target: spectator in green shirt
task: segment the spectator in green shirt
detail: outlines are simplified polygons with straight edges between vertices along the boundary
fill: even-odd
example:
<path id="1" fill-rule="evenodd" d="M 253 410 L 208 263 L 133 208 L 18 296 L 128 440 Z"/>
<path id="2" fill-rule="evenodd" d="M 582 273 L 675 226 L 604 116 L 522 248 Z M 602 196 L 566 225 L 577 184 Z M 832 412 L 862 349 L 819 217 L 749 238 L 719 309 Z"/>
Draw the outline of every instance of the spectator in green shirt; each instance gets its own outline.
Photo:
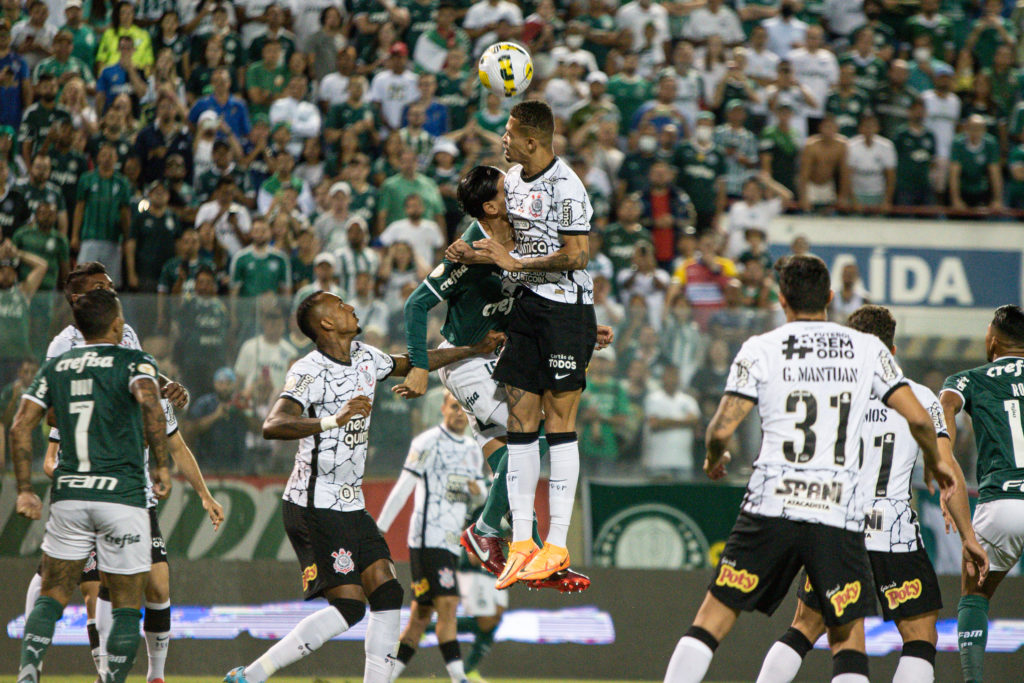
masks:
<path id="1" fill-rule="evenodd" d="M 980 115 L 975 114 L 969 117 L 965 127 L 965 133 L 958 135 L 954 139 L 950 162 L 950 180 L 949 184 L 951 204 L 954 208 L 962 210 L 971 207 L 987 206 L 993 210 L 1002 209 L 1003 182 L 1000 164 L 999 146 L 994 137 L 986 132 L 985 118 Z"/>
<path id="2" fill-rule="evenodd" d="M 992 66 L 995 52 L 997 47 L 1002 44 L 1016 45 L 1017 39 L 1013 25 L 1009 20 L 1001 16 L 1004 4 L 1002 0 L 985 0 L 982 15 L 975 21 L 964 48 L 974 56 L 976 64 L 983 68 Z"/>
<path id="3" fill-rule="evenodd" d="M 175 256 L 175 243 L 179 235 L 181 228 L 178 218 L 169 208 L 170 193 L 164 181 L 156 180 L 149 185 L 146 192 L 146 199 L 139 205 L 141 210 L 134 215 L 131 227 L 131 235 L 125 246 L 127 269 L 127 278 L 129 287 L 148 293 L 155 293 L 164 264 Z"/>
<path id="4" fill-rule="evenodd" d="M 417 171 L 417 157 L 415 151 L 404 147 L 399 158 L 399 173 L 388 178 L 381 186 L 375 234 L 379 235 L 387 225 L 405 217 L 405 200 L 409 195 L 418 194 L 424 202 L 425 214 L 436 222 L 443 232 L 445 231 L 445 207 L 438 185 L 427 176 Z"/>
<path id="5" fill-rule="evenodd" d="M 619 443 L 630 417 L 630 400 L 622 383 L 615 375 L 615 354 L 610 347 L 596 352 L 588 369 L 587 388 L 580 405 L 579 414 L 580 449 L 590 460 L 588 472 L 608 472 L 614 470 L 620 449 Z"/>
<path id="6" fill-rule="evenodd" d="M 16 377 L 0 391 L 0 460 L 4 457 L 6 449 L 3 438 L 10 427 L 20 405 L 22 396 L 32 383 L 39 368 L 39 362 L 33 358 L 25 358 L 18 368 Z M 47 435 L 48 429 L 38 428 L 32 431 L 32 452 L 34 464 L 42 460 L 45 454 L 48 442 Z"/>
<path id="7" fill-rule="evenodd" d="M 38 290 L 47 269 L 47 263 L 43 258 L 17 249 L 9 240 L 0 245 L 0 384 L 5 384 L 13 378 L 24 359 L 35 356 L 29 340 L 30 320 L 30 302 Z M 20 264 L 27 264 L 31 269 L 27 277 L 19 280 L 18 269 Z"/>
<path id="8" fill-rule="evenodd" d="M 40 291 L 32 299 L 30 305 L 30 318 L 31 322 L 29 334 L 31 349 L 42 349 L 50 338 L 49 330 L 52 317 L 54 301 L 54 293 L 63 282 L 69 270 L 70 253 L 67 239 L 57 228 L 56 218 L 57 214 L 55 205 L 48 202 L 40 202 L 35 212 L 36 222 L 20 227 L 13 235 L 13 244 L 23 252 L 33 254 L 43 259 L 47 264 L 47 269 L 40 285 Z M 27 277 L 29 273 L 23 264 L 21 276 Z"/>
<path id="9" fill-rule="evenodd" d="M 231 262 L 230 273 L 233 297 L 254 297 L 270 292 L 286 296 L 291 292 L 291 275 L 289 259 L 278 250 L 270 247 L 271 231 L 269 224 L 263 219 L 257 219 L 253 221 L 251 232 L 252 243 L 235 254 Z"/>
<path id="10" fill-rule="evenodd" d="M 70 30 L 63 29 L 54 36 L 53 45 L 54 54 L 38 63 L 33 72 L 33 78 L 37 83 L 43 74 L 52 74 L 57 80 L 58 85 L 61 89 L 67 81 L 76 76 L 81 78 L 88 88 L 95 88 L 95 79 L 90 66 L 73 53 L 73 47 L 74 37 Z"/>
<path id="11" fill-rule="evenodd" d="M 67 0 L 64 14 L 66 23 L 60 30 L 71 33 L 73 40 L 72 54 L 84 63 L 91 66 L 95 64 L 98 44 L 98 39 L 95 31 L 84 19 L 84 14 L 82 6 L 82 0 Z"/>
<path id="12" fill-rule="evenodd" d="M 281 43 L 277 40 L 269 40 L 264 43 L 262 51 L 262 60 L 254 63 L 249 67 L 246 77 L 246 91 L 249 102 L 249 110 L 251 116 L 260 113 L 265 114 L 269 113 L 270 106 L 284 90 L 288 79 L 288 72 L 286 64 L 282 58 L 282 50 Z"/>
<path id="13" fill-rule="evenodd" d="M 78 184 L 77 200 L 70 244 L 72 251 L 78 251 L 78 262 L 97 261 L 105 265 L 115 286 L 122 285 L 121 250 L 121 241 L 130 239 L 130 216 L 129 205 L 132 195 L 129 180 L 116 171 L 117 149 L 113 143 L 103 142 L 98 152 L 96 169 L 82 176 Z"/>

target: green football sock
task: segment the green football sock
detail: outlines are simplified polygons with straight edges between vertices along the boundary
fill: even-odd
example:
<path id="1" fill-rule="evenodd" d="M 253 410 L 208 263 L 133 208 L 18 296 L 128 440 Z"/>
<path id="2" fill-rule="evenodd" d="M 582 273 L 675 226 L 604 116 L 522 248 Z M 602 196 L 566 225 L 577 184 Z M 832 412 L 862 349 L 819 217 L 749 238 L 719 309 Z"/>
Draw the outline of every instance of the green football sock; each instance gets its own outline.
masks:
<path id="1" fill-rule="evenodd" d="M 488 463 L 494 475 L 492 483 L 483 509 L 476 525 L 476 531 L 482 535 L 490 535 L 495 536 L 500 534 L 502 520 L 509 507 L 506 477 L 508 466 L 508 452 L 506 446 L 501 446 L 488 457 Z"/>
<path id="2" fill-rule="evenodd" d="M 36 601 L 31 613 L 27 616 L 21 652 L 18 681 L 24 683 L 34 683 L 38 680 L 43 658 L 51 643 L 57 621 L 61 618 L 63 607 L 56 599 L 41 595 Z"/>
<path id="3" fill-rule="evenodd" d="M 476 670 L 480 662 L 489 652 L 493 646 L 495 634 L 497 630 L 497 626 L 489 631 L 484 631 L 475 626 L 475 638 L 471 650 L 464 660 L 465 669 L 466 673 Z"/>
<path id="4" fill-rule="evenodd" d="M 116 608 L 112 610 L 112 620 L 110 633 L 107 640 L 108 666 L 111 683 L 124 683 L 136 657 L 140 636 L 139 631 L 140 609 Z"/>
<path id="5" fill-rule="evenodd" d="M 967 595 L 960 598 L 958 609 L 958 646 L 960 653 L 961 667 L 963 676 L 966 683 L 980 683 L 983 679 L 983 661 L 987 638 L 989 600 L 983 596 L 979 595 Z"/>

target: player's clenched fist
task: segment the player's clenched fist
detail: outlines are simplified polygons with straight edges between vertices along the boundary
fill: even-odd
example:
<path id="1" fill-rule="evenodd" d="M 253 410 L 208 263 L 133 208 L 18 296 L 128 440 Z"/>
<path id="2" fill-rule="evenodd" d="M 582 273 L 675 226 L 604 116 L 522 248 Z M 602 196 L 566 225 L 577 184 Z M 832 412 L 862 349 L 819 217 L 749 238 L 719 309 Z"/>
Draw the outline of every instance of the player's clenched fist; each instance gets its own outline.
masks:
<path id="1" fill-rule="evenodd" d="M 41 518 L 42 503 L 39 497 L 33 491 L 23 491 L 18 494 L 16 502 L 16 512 L 29 519 L 36 520 Z"/>
<path id="2" fill-rule="evenodd" d="M 168 466 L 155 468 L 152 473 L 153 488 L 153 492 L 156 497 L 161 500 L 167 498 L 172 487 L 172 481 Z"/>
<path id="3" fill-rule="evenodd" d="M 725 477 L 727 473 L 726 467 L 731 460 L 731 455 L 727 450 L 716 463 L 712 464 L 708 458 L 705 458 L 703 469 L 708 477 L 713 481 L 717 481 Z"/>
<path id="4" fill-rule="evenodd" d="M 372 408 L 372 404 L 369 398 L 361 395 L 347 401 L 342 410 L 335 416 L 339 425 L 345 424 L 353 418 L 357 416 L 365 417 L 369 415 Z"/>
<path id="5" fill-rule="evenodd" d="M 503 333 L 495 330 L 491 330 L 486 334 L 484 338 L 472 347 L 475 352 L 481 354 L 485 354 L 490 353 L 495 350 L 498 346 L 504 343 L 507 336 Z"/>

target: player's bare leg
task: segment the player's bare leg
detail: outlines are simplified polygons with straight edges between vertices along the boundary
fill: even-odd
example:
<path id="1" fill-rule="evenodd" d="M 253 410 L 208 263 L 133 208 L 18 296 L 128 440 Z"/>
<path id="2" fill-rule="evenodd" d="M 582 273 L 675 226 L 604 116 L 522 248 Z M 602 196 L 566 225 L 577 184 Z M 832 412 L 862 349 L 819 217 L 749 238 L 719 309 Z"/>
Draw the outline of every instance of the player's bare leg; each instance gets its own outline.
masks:
<path id="1" fill-rule="evenodd" d="M 893 678 L 893 683 L 911 683 L 934 680 L 934 665 L 936 652 L 937 634 L 936 626 L 938 611 L 931 611 L 911 618 L 895 620 L 903 641 L 903 646 L 898 666 Z"/>
<path id="2" fill-rule="evenodd" d="M 962 569 L 961 596 L 958 607 L 957 631 L 962 673 L 966 683 L 978 683 L 982 681 L 984 653 L 987 641 L 989 603 L 998 586 L 1006 575 L 1007 571 L 990 571 L 981 586 L 977 586 L 977 576 L 970 571 L 966 560 Z"/>
<path id="3" fill-rule="evenodd" d="M 869 683 L 868 672 L 868 660 L 865 649 L 865 636 L 862 618 L 840 626 L 827 628 L 828 639 L 833 658 L 833 672 L 832 683 Z"/>
<path id="4" fill-rule="evenodd" d="M 535 494 L 540 475 L 539 429 L 541 410 L 541 395 L 506 385 L 509 409 L 508 432 L 509 468 L 507 479 L 509 502 L 513 523 L 513 537 L 505 566 L 496 583 L 497 589 L 504 589 L 519 580 L 519 572 L 539 550 L 532 537 Z"/>
<path id="5" fill-rule="evenodd" d="M 541 401 L 545 420 L 546 437 L 549 445 L 550 472 L 549 487 L 550 527 L 543 548 L 530 559 L 518 574 L 519 580 L 539 580 L 546 579 L 556 573 L 568 569 L 570 561 L 567 545 L 567 538 L 580 470 L 578 441 L 575 429 L 576 419 L 583 389 L 561 392 L 545 392 Z"/>
<path id="6" fill-rule="evenodd" d="M 410 619 L 400 639 L 399 649 L 392 680 L 398 677 L 415 654 L 419 642 L 429 625 L 433 613 L 437 612 L 437 622 L 435 630 L 441 655 L 445 662 L 445 667 L 453 683 L 459 683 L 466 678 L 457 636 L 457 626 L 456 613 L 459 602 L 459 596 L 444 595 L 433 597 L 433 603 L 427 606 L 414 599 L 410 606 Z"/>
<path id="7" fill-rule="evenodd" d="M 143 626 L 147 647 L 148 659 L 147 682 L 151 683 L 155 681 L 163 683 L 165 664 L 168 652 L 171 628 L 171 606 L 169 592 L 169 566 L 165 561 L 152 564 L 149 580 L 145 590 L 145 610 Z"/>
<path id="8" fill-rule="evenodd" d="M 679 641 L 670 660 L 664 681 L 668 683 L 698 683 L 703 680 L 712 659 L 714 651 L 736 622 L 739 611 L 729 607 L 713 596 L 709 592 L 698 611 L 693 624 Z"/>

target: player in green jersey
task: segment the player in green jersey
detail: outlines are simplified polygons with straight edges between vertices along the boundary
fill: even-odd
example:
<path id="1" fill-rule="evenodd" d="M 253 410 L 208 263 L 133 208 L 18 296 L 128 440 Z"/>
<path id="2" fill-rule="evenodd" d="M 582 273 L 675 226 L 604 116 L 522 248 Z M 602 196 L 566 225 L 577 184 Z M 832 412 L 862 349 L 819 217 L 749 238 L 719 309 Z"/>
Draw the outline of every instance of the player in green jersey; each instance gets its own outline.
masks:
<path id="1" fill-rule="evenodd" d="M 956 416 L 962 409 L 971 417 L 978 451 L 977 475 L 980 497 L 973 518 L 973 525 L 979 541 L 990 558 L 990 571 L 983 581 L 972 572 L 972 565 L 965 560 L 962 575 L 962 595 L 958 609 L 958 642 L 964 679 L 969 683 L 982 681 L 983 658 L 987 639 L 989 601 L 1003 578 L 1019 561 L 1024 547 L 1024 407 L 1024 309 L 1016 305 L 1005 305 L 997 309 L 987 331 L 985 340 L 988 364 L 952 375 L 944 383 L 940 397 L 951 441 L 956 442 Z"/>
<path id="2" fill-rule="evenodd" d="M 170 488 L 165 416 L 161 406 L 156 363 L 146 352 L 120 347 L 125 325 L 119 299 L 112 292 L 97 289 L 81 296 L 72 307 L 75 323 L 87 343 L 46 362 L 22 400 L 11 431 L 14 464 L 18 487 L 17 512 L 31 519 L 40 519 L 43 505 L 31 485 L 31 435 L 50 408 L 54 411 L 57 427 L 65 436 L 54 477 L 49 516 L 43 543 L 43 590 L 26 622 L 18 679 L 21 683 L 37 683 L 42 660 L 52 640 L 54 629 L 79 580 L 90 551 L 95 547 L 99 569 L 107 576 L 113 607 L 113 623 L 107 645 L 110 682 L 123 683 L 134 661 L 139 639 L 138 625 L 145 582 L 150 568 L 150 525 L 146 507 L 146 448 L 147 442 L 157 466 L 152 475 L 156 494 L 164 497 Z"/>
<path id="3" fill-rule="evenodd" d="M 427 390 L 426 359 L 427 313 L 442 300 L 447 303 L 446 319 L 441 331 L 445 341 L 443 347 L 475 344 L 491 329 L 503 329 L 513 300 L 503 285 L 500 269 L 491 264 L 461 264 L 444 259 L 410 296 L 405 305 L 406 337 L 413 369 L 403 384 L 396 388 L 407 398 L 422 396 Z M 461 544 L 496 575 L 504 568 L 505 560 L 500 533 L 501 523 L 509 508 L 505 477 L 508 467 L 506 436 L 508 410 L 504 388 L 490 377 L 499 354 L 471 358 L 438 371 L 440 380 L 474 419 L 470 425 L 495 477 L 480 519 L 463 533 Z M 495 167 L 477 166 L 459 182 L 458 199 L 466 213 L 476 219 L 460 239 L 470 244 L 480 239 L 491 238 L 513 248 L 512 230 L 506 215 L 504 191 L 504 174 Z M 590 580 L 570 569 L 548 580 L 529 582 L 530 587 L 552 587 L 565 592 L 585 590 Z M 599 346 L 611 343 L 612 328 L 598 326 Z M 541 545 L 535 524 L 534 541 Z"/>

